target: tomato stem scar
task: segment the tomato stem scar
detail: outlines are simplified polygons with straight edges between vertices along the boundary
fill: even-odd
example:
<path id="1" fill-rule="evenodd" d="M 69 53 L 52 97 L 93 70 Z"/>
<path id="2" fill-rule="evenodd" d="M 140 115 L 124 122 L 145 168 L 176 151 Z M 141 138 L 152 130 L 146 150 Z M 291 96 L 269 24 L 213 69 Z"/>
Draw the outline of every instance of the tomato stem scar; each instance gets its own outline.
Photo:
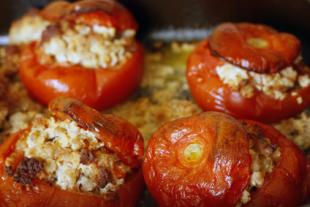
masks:
<path id="1" fill-rule="evenodd" d="M 255 48 L 259 48 L 261 49 L 266 48 L 268 47 L 268 43 L 265 39 L 261 38 L 249 38 L 248 40 L 247 38 L 247 43 L 251 46 Z"/>
<path id="2" fill-rule="evenodd" d="M 197 143 L 194 143 L 190 144 L 185 148 L 183 153 L 186 160 L 186 161 L 191 162 L 196 162 L 200 160 L 203 154 L 203 146 L 202 148 L 201 144 Z"/>

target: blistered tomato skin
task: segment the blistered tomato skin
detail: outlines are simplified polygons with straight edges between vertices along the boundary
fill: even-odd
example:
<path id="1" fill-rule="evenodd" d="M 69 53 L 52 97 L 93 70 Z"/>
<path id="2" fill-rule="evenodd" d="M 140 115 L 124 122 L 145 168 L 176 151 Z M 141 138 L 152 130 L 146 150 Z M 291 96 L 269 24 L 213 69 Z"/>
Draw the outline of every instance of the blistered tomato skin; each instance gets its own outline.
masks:
<path id="1" fill-rule="evenodd" d="M 270 139 L 271 143 L 279 146 L 281 154 L 280 159 L 270 174 L 266 175 L 263 185 L 251 194 L 251 199 L 249 203 L 244 206 L 250 207 L 258 207 L 262 206 L 267 207 L 278 207 L 276 206 L 290 207 L 299 206 L 305 203 L 310 198 L 306 194 L 310 189 L 304 187 L 306 185 L 306 178 L 310 175 L 307 171 L 307 161 L 305 156 L 299 148 L 275 129 L 267 125 L 252 121 L 246 121 L 246 124 L 251 127 L 258 127 L 266 138 Z"/>
<path id="2" fill-rule="evenodd" d="M 18 140 L 26 131 L 20 131 L 6 140 L 0 147 L 0 206 L 11 207 L 31 207 L 35 206 L 42 207 L 65 207 L 69 206 L 86 207 L 111 207 L 120 206 L 124 207 L 131 206 L 136 206 L 143 188 L 143 179 L 142 172 L 139 168 L 142 161 L 144 147 L 142 138 L 138 131 L 133 126 L 121 119 L 110 115 L 105 116 L 101 116 L 96 112 L 77 101 L 68 99 L 59 99 L 50 104 L 50 109 L 54 116 L 60 119 L 72 117 L 76 120 L 81 127 L 88 127 L 88 130 L 97 129 L 98 135 L 110 150 L 115 152 L 120 158 L 125 163 L 132 167 L 134 172 L 128 177 L 123 185 L 119 189 L 115 198 L 111 199 L 95 194 L 89 193 L 84 193 L 76 191 L 63 190 L 50 184 L 38 179 L 33 180 L 31 185 L 24 186 L 14 181 L 12 177 L 7 175 L 4 165 L 5 160 L 13 151 Z M 120 128 L 123 132 L 119 132 Z"/>
<path id="3" fill-rule="evenodd" d="M 138 43 L 134 43 L 132 56 L 116 68 L 96 69 L 86 69 L 80 66 L 72 66 L 69 68 L 65 66 L 53 66 L 40 64 L 35 53 L 35 44 L 28 45 L 23 49 L 19 72 L 23 83 L 32 97 L 39 101 L 42 104 L 47 105 L 52 100 L 60 96 L 66 96 L 80 100 L 88 105 L 97 109 L 105 109 L 123 101 L 131 95 L 140 84 L 143 74 L 143 47 Z"/>
<path id="4" fill-rule="evenodd" d="M 210 37 L 210 47 L 213 54 L 220 57 L 233 64 L 251 71 L 262 73 L 273 73 L 278 72 L 282 69 L 291 65 L 300 53 L 301 44 L 299 40 L 293 35 L 286 33 L 281 33 L 276 31 L 270 27 L 263 25 L 258 25 L 247 23 L 240 23 L 236 24 L 230 23 L 224 23 L 215 28 L 215 29 Z"/>
<path id="5" fill-rule="evenodd" d="M 241 122 L 221 113 L 215 112 L 206 112 L 201 114 L 167 123 L 154 133 L 148 144 L 143 167 L 144 179 L 150 192 L 160 206 L 235 206 L 240 203 L 242 194 L 250 186 L 252 171 L 252 160 L 250 154 L 249 139 L 255 136 L 259 139 L 267 139 L 280 150 L 280 156 L 271 172 L 265 175 L 262 186 L 250 190 L 250 200 L 242 206 L 251 207 L 296 207 L 305 203 L 308 197 L 309 189 L 307 163 L 305 156 L 299 148 L 272 127 L 253 121 L 245 121 Z"/>
<path id="6" fill-rule="evenodd" d="M 254 95 L 248 98 L 241 95 L 240 91 L 234 90 L 229 86 L 223 83 L 217 74 L 216 67 L 224 64 L 225 62 L 221 59 L 211 54 L 208 40 L 205 40 L 200 43 L 190 56 L 188 60 L 186 73 L 191 92 L 198 105 L 204 110 L 212 110 L 224 112 L 238 118 L 255 120 L 267 123 L 274 122 L 296 115 L 305 109 L 310 103 L 310 86 L 296 90 L 296 96 L 289 94 L 282 100 L 277 100 L 265 94 L 261 91 L 254 89 Z M 302 97 L 302 103 L 298 103 L 297 98 Z"/>
<path id="7" fill-rule="evenodd" d="M 226 115 L 215 112 L 209 112 L 195 116 L 178 120 L 164 125 L 155 133 L 149 141 L 143 167 L 144 178 L 149 190 L 160 206 L 229 206 L 234 206 L 239 200 L 243 191 L 248 184 L 250 176 L 250 170 L 251 160 L 248 147 L 249 145 L 246 133 L 242 126 L 234 119 Z"/>

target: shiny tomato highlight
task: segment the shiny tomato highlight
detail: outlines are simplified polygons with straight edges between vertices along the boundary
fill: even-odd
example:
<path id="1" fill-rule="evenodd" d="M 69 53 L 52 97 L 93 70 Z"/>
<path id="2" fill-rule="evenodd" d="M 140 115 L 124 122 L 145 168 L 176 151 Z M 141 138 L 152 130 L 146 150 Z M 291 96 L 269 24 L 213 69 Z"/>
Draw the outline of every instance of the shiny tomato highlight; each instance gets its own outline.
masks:
<path id="1" fill-rule="evenodd" d="M 85 193 L 67 190 L 63 190 L 50 184 L 38 179 L 33 180 L 32 185 L 25 186 L 18 183 L 10 176 L 6 173 L 4 165 L 5 160 L 13 151 L 18 140 L 28 129 L 20 131 L 6 140 L 0 147 L 0 206 L 13 207 L 31 207 L 36 206 L 41 207 L 65 207 L 69 206 L 86 207 L 94 207 L 135 206 L 143 189 L 143 178 L 142 173 L 139 169 L 142 160 L 144 147 L 143 140 L 139 132 L 131 125 L 127 122 L 111 115 L 103 115 L 77 101 L 70 99 L 65 99 L 61 98 L 51 103 L 50 109 L 54 116 L 60 119 L 70 117 L 76 121 L 82 127 L 87 127 L 88 130 L 96 130 L 98 135 L 106 145 L 104 145 L 110 149 L 118 155 L 121 159 L 135 170 L 120 188 L 117 193 L 117 196 L 113 199 L 108 199 L 102 196 L 90 193 Z"/>
<path id="2" fill-rule="evenodd" d="M 265 25 L 246 23 L 224 23 L 216 27 L 210 37 L 210 46 L 212 53 L 220 57 L 233 64 L 251 71 L 262 73 L 272 73 L 277 72 L 286 67 L 291 65 L 300 53 L 301 44 L 299 40 L 293 35 L 286 33 L 281 33 Z"/>
<path id="3" fill-rule="evenodd" d="M 227 115 L 221 114 L 217 112 L 207 112 L 202 114 L 169 122 L 155 132 L 149 141 L 146 152 L 143 168 L 144 178 L 149 190 L 160 206 L 211 206 L 224 207 L 235 206 L 239 200 L 243 191 L 248 184 L 251 172 L 251 158 L 249 152 L 249 142 L 245 131 L 240 123 Z"/>
<path id="4" fill-rule="evenodd" d="M 249 139 L 253 130 L 269 140 L 280 148 L 281 156 L 271 173 L 265 176 L 263 185 L 254 191 L 250 191 L 250 201 L 243 206 L 262 207 L 271 207 L 284 206 L 289 207 L 298 206 L 306 201 L 306 176 L 307 176 L 305 155 L 291 142 L 270 126 L 251 121 L 240 122 L 227 115 L 216 112 L 205 112 L 201 114 L 169 122 L 157 130 L 149 141 L 146 152 L 143 168 L 144 178 L 150 192 L 160 206 L 200 206 L 235 207 L 240 200 L 243 192 L 250 183 L 252 171 L 251 167 L 252 161 L 249 150 Z"/>
<path id="5" fill-rule="evenodd" d="M 270 174 L 266 175 L 263 185 L 251 194 L 251 201 L 244 206 L 251 207 L 258 207 L 262 206 L 267 207 L 278 207 L 276 206 L 290 207 L 299 206 L 305 203 L 309 198 L 305 195 L 308 190 L 305 190 L 304 186 L 307 185 L 307 179 L 310 175 L 307 171 L 307 162 L 304 153 L 294 144 L 285 137 L 278 131 L 271 126 L 253 121 L 245 121 L 244 124 L 247 129 L 254 128 L 257 130 L 270 140 L 272 144 L 279 146 L 281 154 L 280 159 Z"/>
<path id="6" fill-rule="evenodd" d="M 199 106 L 204 110 L 212 110 L 224 112 L 238 118 L 256 120 L 269 123 L 278 121 L 298 114 L 310 105 L 310 86 L 296 90 L 296 96 L 289 94 L 282 100 L 278 100 L 271 97 L 256 89 L 254 89 L 254 95 L 251 97 L 246 97 L 242 96 L 240 91 L 234 90 L 220 79 L 216 71 L 216 67 L 225 64 L 223 60 L 217 57 L 213 56 L 210 49 L 208 40 L 205 40 L 200 43 L 190 56 L 187 65 L 187 79 L 193 97 Z M 301 73 L 309 74 L 309 71 L 302 66 L 298 66 Z M 302 103 L 298 103 L 297 98 L 302 97 Z"/>
<path id="7" fill-rule="evenodd" d="M 78 99 L 82 101 L 88 105 L 97 109 L 105 109 L 123 101 L 131 95 L 139 85 L 141 81 L 143 73 L 143 47 L 138 43 L 134 43 L 132 56 L 116 68 L 96 69 L 86 69 L 80 66 L 73 66 L 69 67 L 63 66 L 53 66 L 40 64 L 35 53 L 35 44 L 28 45 L 23 49 L 20 64 L 19 74 L 23 83 L 32 97 L 39 101 L 41 103 L 46 105 L 53 99 L 60 96 L 65 96 Z"/>
<path id="8" fill-rule="evenodd" d="M 90 106 L 99 109 L 105 109 L 115 105 L 127 99 L 138 87 L 141 81 L 143 73 L 144 53 L 141 44 L 134 40 L 125 48 L 130 51 L 130 56 L 115 66 L 109 66 L 106 68 L 85 68 L 81 65 L 53 63 L 42 63 L 40 52 L 37 51 L 42 47 L 41 42 L 36 42 L 25 46 L 22 51 L 19 70 L 22 81 L 32 97 L 41 103 L 46 105 L 53 99 L 60 96 L 65 96 L 78 99 Z M 85 0 L 74 3 L 60 2 L 52 3 L 37 14 L 52 23 L 42 34 L 42 41 L 49 39 L 54 31 L 48 30 L 54 27 L 57 28 L 60 22 L 65 21 L 68 25 L 75 24 L 87 25 L 91 28 L 95 25 L 114 28 L 116 35 L 128 30 L 136 31 L 138 27 L 136 22 L 130 12 L 117 2 L 110 0 Z"/>

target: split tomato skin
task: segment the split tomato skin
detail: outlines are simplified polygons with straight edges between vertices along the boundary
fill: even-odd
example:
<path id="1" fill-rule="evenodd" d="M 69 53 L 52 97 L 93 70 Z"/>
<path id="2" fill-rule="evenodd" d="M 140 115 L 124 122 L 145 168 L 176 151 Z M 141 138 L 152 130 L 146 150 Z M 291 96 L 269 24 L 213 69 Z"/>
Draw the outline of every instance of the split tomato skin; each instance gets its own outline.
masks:
<path id="1" fill-rule="evenodd" d="M 209 46 L 209 41 L 204 39 L 197 47 L 189 57 L 187 64 L 187 70 L 186 74 L 188 83 L 193 97 L 197 104 L 204 110 L 213 110 L 227 113 L 237 118 L 256 120 L 261 122 L 270 123 L 291 117 L 301 112 L 310 105 L 310 86 L 296 90 L 296 96 L 289 94 L 282 100 L 277 100 L 255 89 L 253 97 L 247 98 L 242 96 L 240 92 L 233 89 L 221 81 L 216 72 L 216 67 L 224 64 L 225 62 L 219 58 L 212 55 Z M 298 103 L 297 98 L 302 97 L 302 103 Z M 304 73 L 310 73 L 304 69 L 301 69 Z"/>
<path id="2" fill-rule="evenodd" d="M 115 153 L 119 155 L 123 155 L 119 158 L 130 165 L 129 166 L 134 168 L 133 172 L 119 189 L 114 199 L 108 199 L 102 196 L 90 193 L 85 193 L 74 191 L 64 190 L 38 179 L 33 180 L 32 185 L 22 185 L 14 181 L 12 177 L 7 175 L 4 164 L 6 158 L 13 152 L 17 142 L 29 129 L 20 131 L 8 138 L 0 147 L 0 206 L 13 207 L 31 207 L 35 206 L 42 207 L 65 207 L 69 206 L 86 207 L 114 207 L 118 206 L 125 207 L 130 206 L 135 207 L 144 188 L 142 171 L 139 168 L 142 161 L 144 147 L 142 138 L 138 131 L 130 124 L 119 118 L 111 118 L 110 115 L 101 117 L 94 111 L 88 107 L 80 104 L 82 103 L 71 99 L 60 98 L 52 103 L 50 107 L 51 112 L 59 119 L 66 118 L 69 116 L 75 117 L 77 119 L 80 126 L 84 126 L 89 125 L 91 130 L 95 125 L 99 132 L 99 137 L 103 141 L 111 139 L 117 140 L 113 142 L 107 142 L 107 146 L 112 150 L 117 149 L 127 152 L 130 150 L 136 150 L 128 155 L 128 159 L 124 159 L 125 154 Z M 122 128 L 123 132 L 114 132 Z M 103 128 L 107 131 L 106 134 L 103 134 Z M 121 134 L 124 135 L 124 138 L 117 136 Z M 133 148 L 128 148 L 128 146 L 136 146 Z M 90 112 L 89 116 L 84 112 Z M 80 119 L 77 118 L 77 116 L 81 115 Z M 119 146 L 114 146 L 114 144 L 119 144 Z M 105 124 L 109 121 L 109 125 Z"/>
<path id="3" fill-rule="evenodd" d="M 166 124 L 154 133 L 148 144 L 143 167 L 144 178 L 149 190 L 160 206 L 229 206 L 235 206 L 241 197 L 241 194 L 248 184 L 250 176 L 250 172 L 251 160 L 248 147 L 249 145 L 246 133 L 241 124 L 234 119 L 226 115 L 216 112 L 207 112 L 199 115 L 170 122 Z"/>
<path id="4" fill-rule="evenodd" d="M 251 194 L 251 201 L 244 206 L 249 207 L 258 207 L 262 206 L 267 207 L 278 207 L 276 206 L 290 207 L 299 206 L 305 203 L 309 197 L 305 194 L 309 191 L 308 187 L 304 188 L 307 183 L 306 179 L 309 178 L 310 174 L 307 170 L 307 161 L 303 152 L 293 143 L 285 137 L 278 131 L 272 127 L 264 124 L 253 121 L 245 121 L 246 125 L 259 128 L 266 138 L 270 140 L 272 144 L 278 145 L 281 153 L 280 159 L 270 174 L 266 175 L 263 185 Z"/>
<path id="5" fill-rule="evenodd" d="M 61 96 L 65 96 L 81 100 L 88 105 L 97 109 L 107 109 L 126 100 L 138 87 L 142 79 L 143 73 L 144 57 L 144 53 L 142 45 L 133 39 L 133 43 L 125 49 L 129 49 L 132 55 L 116 66 L 104 68 L 85 68 L 79 65 L 51 64 L 44 64 L 40 61 L 41 55 L 39 50 L 41 42 L 37 42 L 30 43 L 23 48 L 19 65 L 19 70 L 22 81 L 33 98 L 45 105 L 55 98 Z M 137 23 L 131 13 L 124 7 L 116 1 L 108 0 L 84 0 L 73 3 L 70 3 L 61 1 L 52 3 L 37 13 L 42 18 L 50 22 L 50 27 L 57 26 L 63 21 L 71 25 L 78 24 L 91 26 L 98 25 L 115 29 L 116 34 L 129 30 L 135 32 L 138 28 Z M 41 41 L 49 38 L 52 32 L 47 29 L 42 34 Z"/>
<path id="6" fill-rule="evenodd" d="M 213 54 L 220 57 L 233 64 L 251 71 L 262 73 L 273 73 L 278 72 L 284 68 L 290 66 L 300 54 L 301 43 L 294 35 L 279 32 L 268 26 L 260 24 L 242 23 L 223 23 L 216 27 L 210 37 L 210 47 Z"/>
<path id="7" fill-rule="evenodd" d="M 141 45 L 136 42 L 133 47 L 133 55 L 120 65 L 114 68 L 110 68 L 86 69 L 80 66 L 73 66 L 69 67 L 63 66 L 58 66 L 44 65 L 39 63 L 38 58 L 35 52 L 35 43 L 30 44 L 23 49 L 20 64 L 19 73 L 22 81 L 31 96 L 42 104 L 46 105 L 55 98 L 61 96 L 66 96 L 80 100 L 88 105 L 97 109 L 105 109 L 115 105 L 127 99 L 137 88 L 142 80 L 143 72 L 143 49 Z"/>
<path id="8" fill-rule="evenodd" d="M 242 193 L 250 184 L 252 171 L 251 167 L 252 161 L 249 151 L 249 139 L 252 135 L 253 131 L 263 138 L 269 139 L 271 143 L 279 147 L 281 155 L 271 173 L 265 175 L 263 185 L 250 193 L 250 201 L 242 206 L 251 207 L 276 207 L 280 206 L 293 207 L 304 204 L 309 197 L 309 168 L 307 172 L 307 161 L 305 156 L 299 148 L 275 129 L 267 125 L 254 121 L 239 121 L 219 112 L 204 112 L 204 113 L 170 122 L 158 129 L 149 140 L 143 165 L 144 178 L 148 189 L 160 206 L 236 206 L 241 199 Z"/>

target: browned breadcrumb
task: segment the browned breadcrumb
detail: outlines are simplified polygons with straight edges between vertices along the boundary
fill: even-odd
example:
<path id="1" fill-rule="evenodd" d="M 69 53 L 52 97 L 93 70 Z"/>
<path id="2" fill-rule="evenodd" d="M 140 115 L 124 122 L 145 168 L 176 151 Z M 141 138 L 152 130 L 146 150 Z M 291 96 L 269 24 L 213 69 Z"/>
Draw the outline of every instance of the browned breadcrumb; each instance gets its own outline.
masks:
<path id="1" fill-rule="evenodd" d="M 287 137 L 295 142 L 301 149 L 305 150 L 309 150 L 310 148 L 310 111 L 304 111 L 304 112 L 297 116 L 286 120 L 284 120 L 279 123 L 274 124 L 274 127 L 278 129 L 280 131 Z"/>
<path id="2" fill-rule="evenodd" d="M 0 48 L 0 143 L 6 137 L 10 134 L 22 128 L 25 128 L 29 122 L 39 114 L 44 113 L 47 110 L 30 98 L 26 90 L 22 84 L 17 74 L 18 70 L 17 63 L 19 56 L 19 49 L 15 47 L 11 47 L 4 48 Z"/>
<path id="3" fill-rule="evenodd" d="M 140 88 L 133 98 L 125 103 L 114 108 L 109 111 L 126 119 L 138 127 L 141 132 L 147 140 L 157 128 L 165 122 L 184 117 L 200 112 L 200 110 L 197 105 L 193 103 L 192 99 L 189 93 L 185 75 L 186 60 L 187 54 L 193 49 L 193 43 L 191 48 L 189 44 L 183 44 L 186 46 L 176 46 L 176 43 L 171 45 L 171 48 L 165 48 L 159 51 L 151 52 L 147 53 L 145 60 L 146 60 L 144 77 Z"/>
<path id="4" fill-rule="evenodd" d="M 124 103 L 117 106 L 105 112 L 116 114 L 126 119 L 137 126 L 147 140 L 158 127 L 167 121 L 191 115 L 201 111 L 193 101 L 189 92 L 185 76 L 186 59 L 188 55 L 193 49 L 195 44 L 187 43 L 172 43 L 168 48 L 162 44 L 156 44 L 156 50 L 151 50 L 146 52 L 145 63 L 145 74 L 140 88 L 133 97 Z M 1 95 L 1 87 L 8 88 L 6 98 L 0 98 L 0 126 L 1 128 L 0 139 L 22 128 L 25 128 L 29 122 L 42 113 L 46 113 L 46 109 L 31 99 L 16 74 L 17 71 L 16 62 L 18 58 L 18 48 L 12 48 L 7 50 L 9 58 L 6 58 L 5 51 L 2 47 L 0 51 L 0 76 L 5 81 L 0 81 L 0 97 Z M 280 131 L 290 138 L 304 150 L 309 151 L 310 147 L 309 128 L 309 115 L 306 112 L 294 118 L 289 119 L 275 125 Z"/>

